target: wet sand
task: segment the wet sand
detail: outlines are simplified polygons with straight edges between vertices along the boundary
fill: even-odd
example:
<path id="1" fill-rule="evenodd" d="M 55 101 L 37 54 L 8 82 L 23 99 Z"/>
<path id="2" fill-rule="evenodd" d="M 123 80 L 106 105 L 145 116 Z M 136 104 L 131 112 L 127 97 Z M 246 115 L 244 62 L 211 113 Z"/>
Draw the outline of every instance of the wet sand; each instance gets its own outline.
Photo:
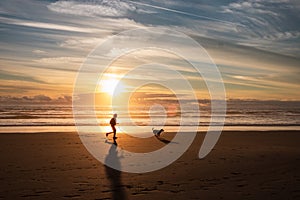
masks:
<path id="1" fill-rule="evenodd" d="M 260 199 L 300 199 L 300 131 L 267 131 L 263 132 L 235 131 L 225 131 L 221 136 L 213 151 L 203 159 L 198 159 L 198 152 L 205 133 L 199 133 L 190 148 L 175 162 L 169 166 L 158 171 L 142 174 L 135 174 L 120 172 L 105 166 L 90 155 L 82 144 L 77 134 L 73 132 L 69 133 L 0 133 L 0 199 L 144 199 Z M 125 135 L 119 134 L 118 145 L 131 151 L 146 152 L 154 148 L 160 148 L 173 137 L 174 133 L 167 133 L 163 136 L 166 141 L 160 141 L 155 138 L 139 141 Z"/>

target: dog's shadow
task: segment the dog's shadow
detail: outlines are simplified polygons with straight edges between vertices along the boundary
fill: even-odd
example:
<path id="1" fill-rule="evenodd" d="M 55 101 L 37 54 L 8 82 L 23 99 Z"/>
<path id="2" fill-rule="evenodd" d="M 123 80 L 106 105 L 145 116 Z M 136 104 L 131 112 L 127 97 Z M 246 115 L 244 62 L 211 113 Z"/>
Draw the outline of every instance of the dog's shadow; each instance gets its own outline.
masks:
<path id="1" fill-rule="evenodd" d="M 174 143 L 176 143 L 169 140 L 162 138 L 156 135 L 155 134 L 155 138 L 156 138 L 161 142 L 165 144 Z"/>
<path id="2" fill-rule="evenodd" d="M 164 138 L 161 138 L 160 136 L 164 131 L 164 129 L 157 130 L 157 129 L 152 128 L 153 133 L 155 137 L 156 138 L 161 142 L 165 144 L 173 143 L 177 143 L 178 142 L 173 142 Z"/>

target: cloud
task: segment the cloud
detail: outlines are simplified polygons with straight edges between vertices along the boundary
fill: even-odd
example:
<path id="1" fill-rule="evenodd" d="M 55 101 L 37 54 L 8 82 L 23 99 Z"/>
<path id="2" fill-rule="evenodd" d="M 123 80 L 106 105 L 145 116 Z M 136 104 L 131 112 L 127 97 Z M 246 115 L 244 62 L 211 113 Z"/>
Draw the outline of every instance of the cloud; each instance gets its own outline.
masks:
<path id="1" fill-rule="evenodd" d="M 284 32 L 277 32 L 277 33 L 264 36 L 265 39 L 270 40 L 285 40 L 296 39 L 300 37 L 300 32 L 298 31 L 286 31 Z"/>
<path id="2" fill-rule="evenodd" d="M 0 79 L 3 80 L 14 80 L 30 82 L 37 83 L 45 84 L 47 82 L 38 79 L 33 76 L 29 76 L 24 74 L 16 73 L 14 71 L 14 73 L 6 71 L 0 70 Z"/>
<path id="3" fill-rule="evenodd" d="M 172 9 L 164 6 L 159 6 L 152 4 L 138 2 L 134 1 L 130 1 L 131 3 L 142 6 L 147 7 L 148 7 L 156 9 L 165 11 L 170 12 L 181 15 L 183 15 L 196 18 L 202 19 L 219 22 L 229 25 L 234 26 L 239 25 L 243 26 L 241 25 L 243 24 L 233 23 L 229 21 L 224 20 L 215 18 L 214 17 L 197 14 L 191 13 L 192 12 L 187 12 L 180 10 L 176 9 Z"/>
<path id="4" fill-rule="evenodd" d="M 294 83 L 284 82 L 280 80 L 274 80 L 273 76 L 275 77 L 279 76 L 275 74 L 267 75 L 263 74 L 263 75 L 250 76 L 240 75 L 232 75 L 230 81 L 226 81 L 224 82 L 240 85 L 246 85 L 255 87 L 260 88 L 271 88 L 276 89 L 283 88 L 292 88 L 296 89 L 298 88 L 298 84 Z"/>
<path id="5" fill-rule="evenodd" d="M 81 49 L 92 49 L 101 42 L 103 41 L 103 38 L 89 37 L 73 37 L 64 41 L 60 44 L 60 47 L 72 48 Z"/>
<path id="6" fill-rule="evenodd" d="M 299 73 L 299 65 L 300 51 L 299 42 L 300 32 L 298 24 L 299 1 L 289 0 L 265 0 L 227 1 L 173 1 L 169 0 L 159 1 L 147 1 L 147 5 L 140 1 L 96 0 L 78 1 L 74 0 L 44 1 L 27 0 L 22 6 L 19 1 L 0 1 L 0 19 L 2 26 L 0 35 L 2 56 L 0 66 L 4 71 L 0 76 L 4 77 L 0 87 L 3 95 L 7 90 L 14 94 L 31 95 L 41 93 L 46 90 L 48 95 L 57 94 L 62 90 L 70 92 L 75 75 L 81 64 L 90 51 L 109 36 L 116 34 L 121 31 L 141 27 L 157 27 L 170 28 L 191 35 L 196 39 L 202 37 L 200 42 L 207 49 L 220 68 L 228 84 L 244 87 L 262 88 L 269 88 L 273 89 L 280 86 L 280 81 L 288 83 L 281 85 L 288 91 L 294 91 L 298 83 L 291 79 L 291 74 Z M 171 56 L 151 54 L 147 58 L 137 55 L 135 60 L 125 61 L 122 66 L 118 63 L 115 69 L 119 72 L 136 63 L 146 63 L 150 61 L 151 56 L 160 62 L 167 62 L 173 69 L 180 70 L 190 78 L 194 77 L 191 71 Z M 116 55 L 120 51 L 124 51 L 129 45 L 124 38 L 124 47 L 117 46 L 110 52 L 110 56 Z M 142 35 L 134 42 L 147 42 L 147 38 Z M 276 78 L 260 75 L 276 73 Z M 146 74 L 138 74 L 137 78 L 144 80 Z M 210 18 L 222 19 L 231 23 L 224 23 Z M 177 48 L 185 48 L 192 52 L 188 46 L 181 45 Z M 167 45 L 164 38 L 160 38 L 159 42 Z M 41 80 L 48 83 L 41 87 Z M 98 67 L 100 63 L 94 63 L 94 67 Z M 199 12 L 204 17 L 196 16 Z M 244 94 L 250 96 L 254 93 Z"/>
<path id="7" fill-rule="evenodd" d="M 246 12 L 244 13 L 259 14 L 266 14 L 271 15 L 275 17 L 279 16 L 279 14 L 268 9 L 266 9 L 266 6 L 262 3 L 264 2 L 257 2 L 244 1 L 240 2 L 231 3 L 227 6 L 225 6 L 223 7 L 224 11 L 222 12 L 228 12 L 233 13 L 239 11 Z"/>
<path id="8" fill-rule="evenodd" d="M 38 100 L 36 101 L 49 101 L 52 99 L 50 97 L 43 95 L 37 95 L 33 97 L 32 100 L 34 101 Z M 29 99 L 28 97 L 27 99 Z"/>
<path id="9" fill-rule="evenodd" d="M 87 28 L 79 27 L 75 26 L 63 25 L 51 23 L 39 22 L 32 21 L 20 19 L 15 19 L 3 17 L 0 17 L 0 21 L 3 23 L 29 27 L 33 28 L 46 29 L 55 30 L 66 31 L 75 32 L 88 33 L 97 32 L 98 30 L 99 29 Z"/>
<path id="10" fill-rule="evenodd" d="M 42 50 L 36 49 L 32 51 L 33 53 L 38 54 L 46 54 L 46 52 Z"/>
<path id="11" fill-rule="evenodd" d="M 300 29 L 296 22 L 299 17 L 298 13 L 299 11 L 295 5 L 295 1 L 279 0 L 272 0 L 268 1 L 256 0 L 249 0 L 247 1 L 239 1 L 230 3 L 227 5 L 221 6 L 221 12 L 225 14 L 227 17 L 231 16 L 238 20 L 246 26 L 244 27 L 237 27 L 237 36 L 236 42 L 245 46 L 250 46 L 272 52 L 276 52 L 276 53 L 298 57 L 300 56 L 299 48 L 295 51 L 290 51 L 290 46 L 294 44 L 299 38 Z"/>
<path id="12" fill-rule="evenodd" d="M 49 10 L 59 13 L 76 15 L 83 16 L 93 17 L 97 16 L 112 17 L 120 17 L 125 16 L 128 12 L 136 10 L 136 7 L 132 4 L 117 0 L 96 0 L 90 1 L 92 0 L 82 1 L 66 1 L 62 0 L 64 1 L 58 1 L 47 6 Z"/>
<path id="13" fill-rule="evenodd" d="M 56 98 L 52 98 L 46 95 L 42 94 L 38 95 L 30 96 L 23 96 L 19 97 L 15 96 L 0 96 L 0 102 L 3 104 L 7 103 L 11 104 L 14 103 L 18 104 L 31 103 L 46 103 L 55 104 L 60 103 L 67 104 L 71 104 L 72 100 L 72 97 L 67 95 L 63 95 Z"/>
<path id="14" fill-rule="evenodd" d="M 50 64 L 80 64 L 83 62 L 84 58 L 76 57 L 50 57 L 46 58 L 43 58 L 35 60 L 34 61 L 39 63 Z"/>
<path id="15" fill-rule="evenodd" d="M 123 48 L 112 48 L 108 54 L 104 56 L 106 56 L 114 58 L 119 55 L 123 55 L 127 52 L 129 52 L 130 48 L 126 48 L 127 47 Z"/>

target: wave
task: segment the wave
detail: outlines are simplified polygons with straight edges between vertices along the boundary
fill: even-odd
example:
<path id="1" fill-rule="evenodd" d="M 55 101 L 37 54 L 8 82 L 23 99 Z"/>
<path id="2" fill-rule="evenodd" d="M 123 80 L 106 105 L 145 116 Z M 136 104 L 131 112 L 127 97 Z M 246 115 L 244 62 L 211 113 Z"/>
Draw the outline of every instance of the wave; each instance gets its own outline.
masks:
<path id="1" fill-rule="evenodd" d="M 228 109 L 225 116 L 219 113 L 216 117 L 226 117 L 225 126 L 257 126 L 261 127 L 266 126 L 300 126 L 300 102 L 274 102 L 236 101 L 238 102 L 229 101 L 228 105 Z M 40 105 L 34 106 L 23 105 L 5 106 L 2 105 L 0 111 L 0 127 L 15 126 L 21 127 L 28 126 L 75 126 L 75 122 L 74 120 L 71 106 Z M 171 113 L 157 111 L 151 112 L 138 106 L 130 112 L 130 115 L 123 110 L 118 110 L 119 118 L 122 126 L 130 126 L 134 124 L 128 122 L 132 121 L 139 125 L 146 125 L 150 123 L 150 119 L 158 126 L 164 125 L 167 126 L 179 126 L 181 117 L 188 119 L 188 123 L 182 126 L 208 126 L 210 121 L 211 115 L 209 106 L 200 106 L 200 124 L 197 124 L 199 120 L 198 117 L 199 113 L 197 113 L 193 110 L 186 110 L 182 112 L 179 110 L 171 110 Z M 111 108 L 105 107 L 96 107 L 95 113 L 101 126 L 107 126 L 112 113 Z M 83 106 L 77 119 L 80 122 L 79 125 L 84 126 L 94 125 L 90 123 L 93 116 L 87 111 L 95 108 Z M 162 124 L 166 115 L 167 119 L 165 124 Z"/>

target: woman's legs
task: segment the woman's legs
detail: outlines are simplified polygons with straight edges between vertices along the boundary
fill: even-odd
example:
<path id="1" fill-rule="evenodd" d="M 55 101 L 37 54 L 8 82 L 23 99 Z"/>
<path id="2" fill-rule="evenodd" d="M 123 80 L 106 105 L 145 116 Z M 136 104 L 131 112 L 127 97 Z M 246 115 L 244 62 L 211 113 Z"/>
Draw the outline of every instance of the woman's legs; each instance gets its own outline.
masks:
<path id="1" fill-rule="evenodd" d="M 116 138 L 116 130 L 115 126 L 112 126 L 113 131 L 114 135 L 113 137 Z"/>
<path id="2" fill-rule="evenodd" d="M 113 131 L 111 132 L 106 133 L 106 138 L 109 134 L 113 133 L 114 134 L 113 137 L 116 138 L 116 130 L 115 126 L 111 126 L 111 127 Z"/>

